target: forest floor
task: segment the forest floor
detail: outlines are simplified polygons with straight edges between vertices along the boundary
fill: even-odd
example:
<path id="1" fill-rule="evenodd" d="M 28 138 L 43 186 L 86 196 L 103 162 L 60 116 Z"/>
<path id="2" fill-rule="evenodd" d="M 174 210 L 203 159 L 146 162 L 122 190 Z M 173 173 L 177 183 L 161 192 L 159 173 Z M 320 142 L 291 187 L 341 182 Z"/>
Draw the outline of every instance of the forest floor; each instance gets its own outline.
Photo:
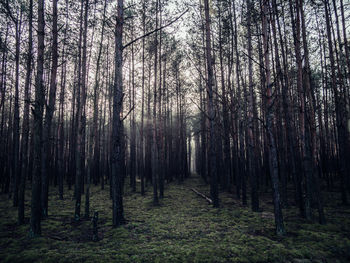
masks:
<path id="1" fill-rule="evenodd" d="M 325 192 L 325 210 L 328 225 L 321 225 L 315 222 L 311 223 L 299 218 L 295 207 L 284 210 L 287 237 L 279 238 L 274 234 L 274 221 L 272 199 L 269 193 L 262 195 L 261 202 L 262 212 L 251 212 L 250 207 L 245 207 L 229 193 L 220 194 L 221 207 L 217 210 L 189 189 L 194 188 L 209 196 L 209 186 L 204 184 L 198 176 L 194 175 L 180 184 L 176 182 L 166 185 L 165 196 L 157 207 L 152 206 L 152 194 L 150 186 L 144 198 L 138 193 L 126 192 L 124 202 L 126 224 L 118 228 L 112 228 L 112 206 L 109 196 L 108 185 L 104 191 L 97 187 L 91 186 L 91 215 L 95 211 L 99 211 L 99 241 L 92 242 L 92 220 L 82 220 L 79 224 L 72 221 L 74 209 L 73 192 L 66 189 L 64 200 L 58 200 L 57 189 L 50 189 L 49 218 L 42 222 L 42 237 L 32 239 L 28 237 L 29 224 L 17 226 L 17 210 L 8 199 L 7 195 L 0 195 L 0 262 L 204 262 L 350 262 L 350 207 L 339 206 L 334 200 L 334 195 L 339 201 L 337 193 Z M 26 204 L 26 216 L 29 216 L 30 204 L 28 194 Z"/>

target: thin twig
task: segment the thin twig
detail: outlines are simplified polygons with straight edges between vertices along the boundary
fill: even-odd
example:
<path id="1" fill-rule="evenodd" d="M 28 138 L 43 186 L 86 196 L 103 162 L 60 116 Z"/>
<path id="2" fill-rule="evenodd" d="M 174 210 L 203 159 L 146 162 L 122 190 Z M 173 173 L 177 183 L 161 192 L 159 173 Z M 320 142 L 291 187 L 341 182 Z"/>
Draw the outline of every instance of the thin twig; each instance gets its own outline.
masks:
<path id="1" fill-rule="evenodd" d="M 162 29 L 167 27 L 174 23 L 181 18 L 184 14 L 188 12 L 189 9 L 188 9 L 185 11 L 179 16 L 178 17 L 167 24 L 161 27 L 157 28 L 156 29 L 145 34 L 141 36 L 136 38 L 125 45 L 123 46 L 123 50 L 124 49 L 141 39 L 146 37 L 160 30 L 162 30 Z"/>
<path id="2" fill-rule="evenodd" d="M 134 110 L 134 105 L 129 111 L 123 118 L 121 121 L 124 121 L 133 110 Z"/>

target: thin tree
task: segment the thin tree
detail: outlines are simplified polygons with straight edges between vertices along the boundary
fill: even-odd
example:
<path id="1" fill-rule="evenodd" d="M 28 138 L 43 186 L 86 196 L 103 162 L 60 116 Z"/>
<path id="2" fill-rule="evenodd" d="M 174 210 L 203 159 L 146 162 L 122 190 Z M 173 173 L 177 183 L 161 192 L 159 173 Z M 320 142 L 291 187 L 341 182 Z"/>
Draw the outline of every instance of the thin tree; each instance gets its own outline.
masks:
<path id="1" fill-rule="evenodd" d="M 38 0 L 38 24 L 37 29 L 38 43 L 37 50 L 38 48 L 37 57 L 37 71 L 35 87 L 35 101 L 33 114 L 34 116 L 34 156 L 33 167 L 32 190 L 31 210 L 30 229 L 30 235 L 32 238 L 41 234 L 41 208 L 40 204 L 41 184 L 41 175 L 42 133 L 43 111 L 45 97 L 43 77 L 44 67 L 44 52 L 45 46 L 44 39 L 45 35 L 44 6 L 44 0 Z"/>
<path id="2" fill-rule="evenodd" d="M 219 207 L 219 198 L 217 176 L 216 158 L 215 143 L 215 131 L 214 133 L 215 125 L 215 109 L 213 95 L 213 90 L 214 80 L 212 55 L 211 40 L 211 29 L 210 27 L 211 23 L 209 11 L 209 4 L 208 0 L 204 0 L 205 16 L 205 21 L 206 43 L 206 53 L 207 75 L 207 82 L 208 104 L 209 130 L 209 175 L 211 182 L 210 186 L 210 191 L 213 202 L 213 207 Z"/>
<path id="3" fill-rule="evenodd" d="M 259 201 L 257 176 L 255 166 L 256 157 L 254 156 L 255 152 L 254 129 L 254 121 L 253 117 L 254 111 L 254 89 L 253 91 L 254 85 L 253 80 L 252 41 L 251 22 L 252 24 L 252 13 L 254 6 L 252 2 L 249 0 L 247 2 L 247 23 L 248 31 L 247 29 L 248 37 L 247 35 L 248 45 L 248 85 L 249 89 L 248 102 L 248 109 L 249 107 L 248 114 L 248 170 L 250 175 L 251 193 L 251 201 L 252 211 L 258 212 L 259 208 Z"/>
<path id="4" fill-rule="evenodd" d="M 57 0 L 53 0 L 52 30 L 52 59 L 52 63 L 50 75 L 50 88 L 48 106 L 47 104 L 43 132 L 43 148 L 42 159 L 43 157 L 42 166 L 42 187 L 41 198 L 42 214 L 42 218 L 46 218 L 48 215 L 48 199 L 49 177 L 49 162 L 50 162 L 48 157 L 51 150 L 51 129 L 53 116 L 55 109 L 56 95 L 57 81 L 58 55 L 58 42 L 57 13 Z"/>
<path id="5" fill-rule="evenodd" d="M 24 97 L 25 103 L 23 111 L 22 135 L 21 148 L 21 171 L 20 182 L 18 206 L 18 220 L 19 224 L 24 224 L 24 209 L 25 189 L 25 185 L 27 177 L 28 161 L 28 152 L 29 130 L 29 115 L 30 97 L 31 75 L 32 71 L 33 49 L 33 36 L 32 32 L 33 10 L 33 0 L 30 0 L 29 4 L 28 23 L 28 50 L 26 66 L 26 76 L 24 90 Z"/>
<path id="6" fill-rule="evenodd" d="M 267 98 L 266 126 L 268 138 L 269 146 L 269 165 L 270 171 L 273 190 L 273 198 L 276 230 L 276 234 L 281 236 L 285 235 L 285 231 L 282 212 L 280 196 L 278 167 L 277 150 L 275 139 L 273 132 L 274 108 L 274 98 L 272 90 L 273 85 L 271 81 L 270 62 L 269 44 L 268 21 L 268 16 L 269 0 L 263 0 L 262 9 L 262 25 L 264 57 L 265 81 L 266 98 Z"/>
<path id="7" fill-rule="evenodd" d="M 112 129 L 112 150 L 111 163 L 112 171 L 111 169 L 112 182 L 113 226 L 116 227 L 121 225 L 125 222 L 123 210 L 123 198 L 122 194 L 123 186 L 123 171 L 124 161 L 122 153 L 123 141 L 123 124 L 121 116 L 123 105 L 123 73 L 122 69 L 123 65 L 123 46 L 122 42 L 123 38 L 124 13 L 123 0 L 117 0 L 117 15 L 115 27 L 115 66 L 113 92 L 113 106 Z"/>
<path id="8" fill-rule="evenodd" d="M 85 0 L 84 26 L 82 34 L 82 49 L 81 72 L 79 70 L 80 81 L 78 81 L 78 90 L 81 90 L 78 93 L 78 98 L 79 102 L 77 106 L 77 110 L 78 134 L 77 138 L 76 161 L 76 184 L 75 186 L 76 192 L 75 217 L 74 215 L 75 220 L 80 221 L 81 198 L 83 179 L 85 164 L 84 152 L 85 152 L 85 113 L 86 91 L 86 82 L 87 60 L 86 52 L 87 40 L 87 28 L 89 0 Z M 84 7 L 84 0 L 82 0 L 81 5 L 81 18 L 83 19 L 82 15 Z M 82 31 L 82 24 L 81 29 Z"/>
<path id="9" fill-rule="evenodd" d="M 157 89 L 158 57 L 158 34 L 156 31 L 154 39 L 154 47 L 155 45 L 154 52 L 154 89 L 153 93 L 154 97 L 153 106 L 153 114 L 152 141 L 152 175 L 153 195 L 153 202 L 154 206 L 159 204 L 158 195 L 158 182 L 159 170 L 158 163 L 157 130 Z M 159 7 L 158 4 L 159 4 L 158 0 L 156 0 L 156 10 L 155 8 L 156 16 L 156 28 L 158 28 L 158 11 Z"/>

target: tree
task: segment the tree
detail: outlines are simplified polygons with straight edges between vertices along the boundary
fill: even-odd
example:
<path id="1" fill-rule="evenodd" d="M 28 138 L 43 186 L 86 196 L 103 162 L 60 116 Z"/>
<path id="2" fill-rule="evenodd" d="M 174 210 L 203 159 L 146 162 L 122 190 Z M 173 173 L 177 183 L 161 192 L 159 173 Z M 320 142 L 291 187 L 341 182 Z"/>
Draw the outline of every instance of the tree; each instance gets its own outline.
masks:
<path id="1" fill-rule="evenodd" d="M 57 0 L 53 0 L 52 30 L 52 63 L 50 75 L 50 89 L 48 103 L 45 113 L 45 118 L 43 130 L 43 134 L 42 173 L 42 187 L 41 198 L 42 214 L 42 218 L 46 218 L 48 215 L 48 204 L 49 172 L 50 168 L 49 166 L 48 155 L 51 150 L 51 129 L 53 116 L 55 109 L 57 82 L 58 55 L 58 44 L 57 11 Z"/>
<path id="2" fill-rule="evenodd" d="M 30 86 L 32 70 L 33 50 L 33 37 L 32 33 L 33 7 L 33 2 L 34 1 L 30 0 L 29 4 L 28 21 L 29 19 L 28 26 L 28 50 L 26 67 L 27 67 L 25 83 L 25 105 L 23 111 L 22 135 L 21 148 L 21 172 L 20 179 L 18 215 L 18 220 L 19 224 L 24 224 L 24 209 L 25 189 L 25 185 L 28 173 L 28 151 L 29 129 L 29 118 L 30 96 Z"/>
<path id="3" fill-rule="evenodd" d="M 257 177 L 255 165 L 255 159 L 256 161 L 255 152 L 254 129 L 254 121 L 253 117 L 254 111 L 254 107 L 253 74 L 253 70 L 252 63 L 253 65 L 252 56 L 252 40 L 251 25 L 252 15 L 251 13 L 254 7 L 251 1 L 247 1 L 247 20 L 248 34 L 247 39 L 248 37 L 248 73 L 249 71 L 248 82 L 249 91 L 248 100 L 248 109 L 249 107 L 248 114 L 248 165 L 249 169 L 248 170 L 250 175 L 251 193 L 252 210 L 256 212 L 259 210 L 259 198 L 257 186 Z"/>
<path id="4" fill-rule="evenodd" d="M 82 54 L 81 65 L 78 70 L 79 75 L 78 80 L 78 91 L 77 98 L 78 96 L 77 109 L 77 125 L 78 135 L 77 139 L 76 160 L 76 186 L 75 184 L 76 194 L 75 214 L 74 216 L 75 220 L 80 221 L 81 199 L 81 194 L 83 182 L 83 176 L 85 169 L 85 116 L 86 90 L 86 82 L 87 60 L 87 30 L 88 12 L 89 4 L 88 0 L 85 0 L 85 9 L 84 6 L 84 0 L 81 0 L 81 19 L 83 19 L 83 10 L 85 11 L 84 16 L 84 28 L 81 20 L 81 32 L 80 39 L 82 35 Z M 79 46 L 79 55 L 81 52 Z M 79 60 L 80 62 L 80 55 Z"/>
<path id="5" fill-rule="evenodd" d="M 218 189 L 216 160 L 215 145 L 215 131 L 214 133 L 215 125 L 215 108 L 213 98 L 213 72 L 211 48 L 211 34 L 210 25 L 209 4 L 208 0 L 204 0 L 205 18 L 206 45 L 206 52 L 207 74 L 207 82 L 208 104 L 209 128 L 209 175 L 211 182 L 211 196 L 213 200 L 213 207 L 219 207 Z"/>
<path id="6" fill-rule="evenodd" d="M 45 34 L 44 27 L 45 29 L 44 12 L 44 0 L 38 0 L 38 34 L 37 67 L 37 71 L 35 87 L 35 101 L 33 113 L 34 117 L 34 157 L 33 168 L 32 191 L 31 209 L 30 230 L 30 236 L 34 237 L 41 234 L 41 208 L 40 204 L 41 184 L 41 174 L 42 134 L 43 110 L 45 98 L 44 85 L 43 79 L 44 53 L 45 46 L 44 39 Z"/>
<path id="7" fill-rule="evenodd" d="M 112 158 L 111 162 L 112 170 L 112 182 L 113 226 L 116 227 L 121 225 L 125 222 L 123 210 L 123 198 L 122 194 L 123 184 L 123 161 L 122 149 L 123 123 L 121 117 L 123 102 L 123 73 L 122 69 L 123 65 L 123 46 L 122 42 L 123 38 L 124 13 L 123 0 L 118 0 L 117 5 L 117 15 L 115 27 L 115 58 L 114 56 L 115 64 L 113 94 L 113 107 L 112 130 Z"/>
<path id="8" fill-rule="evenodd" d="M 264 58 L 265 80 L 265 86 L 267 102 L 266 123 L 266 127 L 268 136 L 269 144 L 269 165 L 270 171 L 273 190 L 273 197 L 275 220 L 276 230 L 276 234 L 281 236 L 285 235 L 285 231 L 282 212 L 280 196 L 279 183 L 278 165 L 277 156 L 277 151 L 276 144 L 273 132 L 274 108 L 274 99 L 272 89 L 271 77 L 270 68 L 270 56 L 269 51 L 268 14 L 269 0 L 263 0 L 262 8 L 261 13 L 262 11 L 263 44 L 264 48 Z"/>

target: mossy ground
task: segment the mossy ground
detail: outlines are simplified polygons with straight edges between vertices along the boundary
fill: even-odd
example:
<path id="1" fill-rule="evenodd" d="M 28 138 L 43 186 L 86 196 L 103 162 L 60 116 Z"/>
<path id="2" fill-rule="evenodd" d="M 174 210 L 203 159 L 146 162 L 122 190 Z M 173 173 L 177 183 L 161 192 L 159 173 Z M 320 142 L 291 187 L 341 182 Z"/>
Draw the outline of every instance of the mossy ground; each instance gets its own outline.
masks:
<path id="1" fill-rule="evenodd" d="M 287 237 L 279 238 L 274 233 L 273 207 L 270 194 L 263 194 L 261 202 L 262 212 L 254 213 L 248 207 L 244 207 L 230 193 L 220 193 L 221 207 L 217 209 L 213 208 L 203 199 L 189 189 L 193 187 L 208 195 L 210 186 L 205 185 L 199 177 L 194 175 L 181 184 L 173 183 L 166 185 L 165 196 L 157 208 L 152 205 L 152 195 L 150 187 L 144 198 L 138 193 L 126 192 L 124 202 L 127 224 L 117 228 L 112 228 L 112 210 L 108 187 L 102 192 L 99 187 L 91 187 L 91 213 L 99 211 L 99 242 L 92 242 L 92 224 L 90 220 L 82 220 L 79 224 L 72 221 L 74 209 L 73 191 L 66 190 L 64 200 L 59 200 L 56 189 L 50 190 L 49 211 L 49 218 L 42 222 L 42 237 L 33 239 L 28 238 L 29 224 L 17 226 L 17 210 L 4 194 L 0 196 L 0 262 L 203 262 L 350 262 L 350 207 L 340 206 L 334 202 L 334 193 L 325 193 L 326 206 L 325 210 L 328 222 L 327 226 L 304 221 L 297 216 L 297 211 L 294 207 L 284 210 Z M 26 216 L 29 216 L 30 204 L 28 194 L 26 204 Z"/>

